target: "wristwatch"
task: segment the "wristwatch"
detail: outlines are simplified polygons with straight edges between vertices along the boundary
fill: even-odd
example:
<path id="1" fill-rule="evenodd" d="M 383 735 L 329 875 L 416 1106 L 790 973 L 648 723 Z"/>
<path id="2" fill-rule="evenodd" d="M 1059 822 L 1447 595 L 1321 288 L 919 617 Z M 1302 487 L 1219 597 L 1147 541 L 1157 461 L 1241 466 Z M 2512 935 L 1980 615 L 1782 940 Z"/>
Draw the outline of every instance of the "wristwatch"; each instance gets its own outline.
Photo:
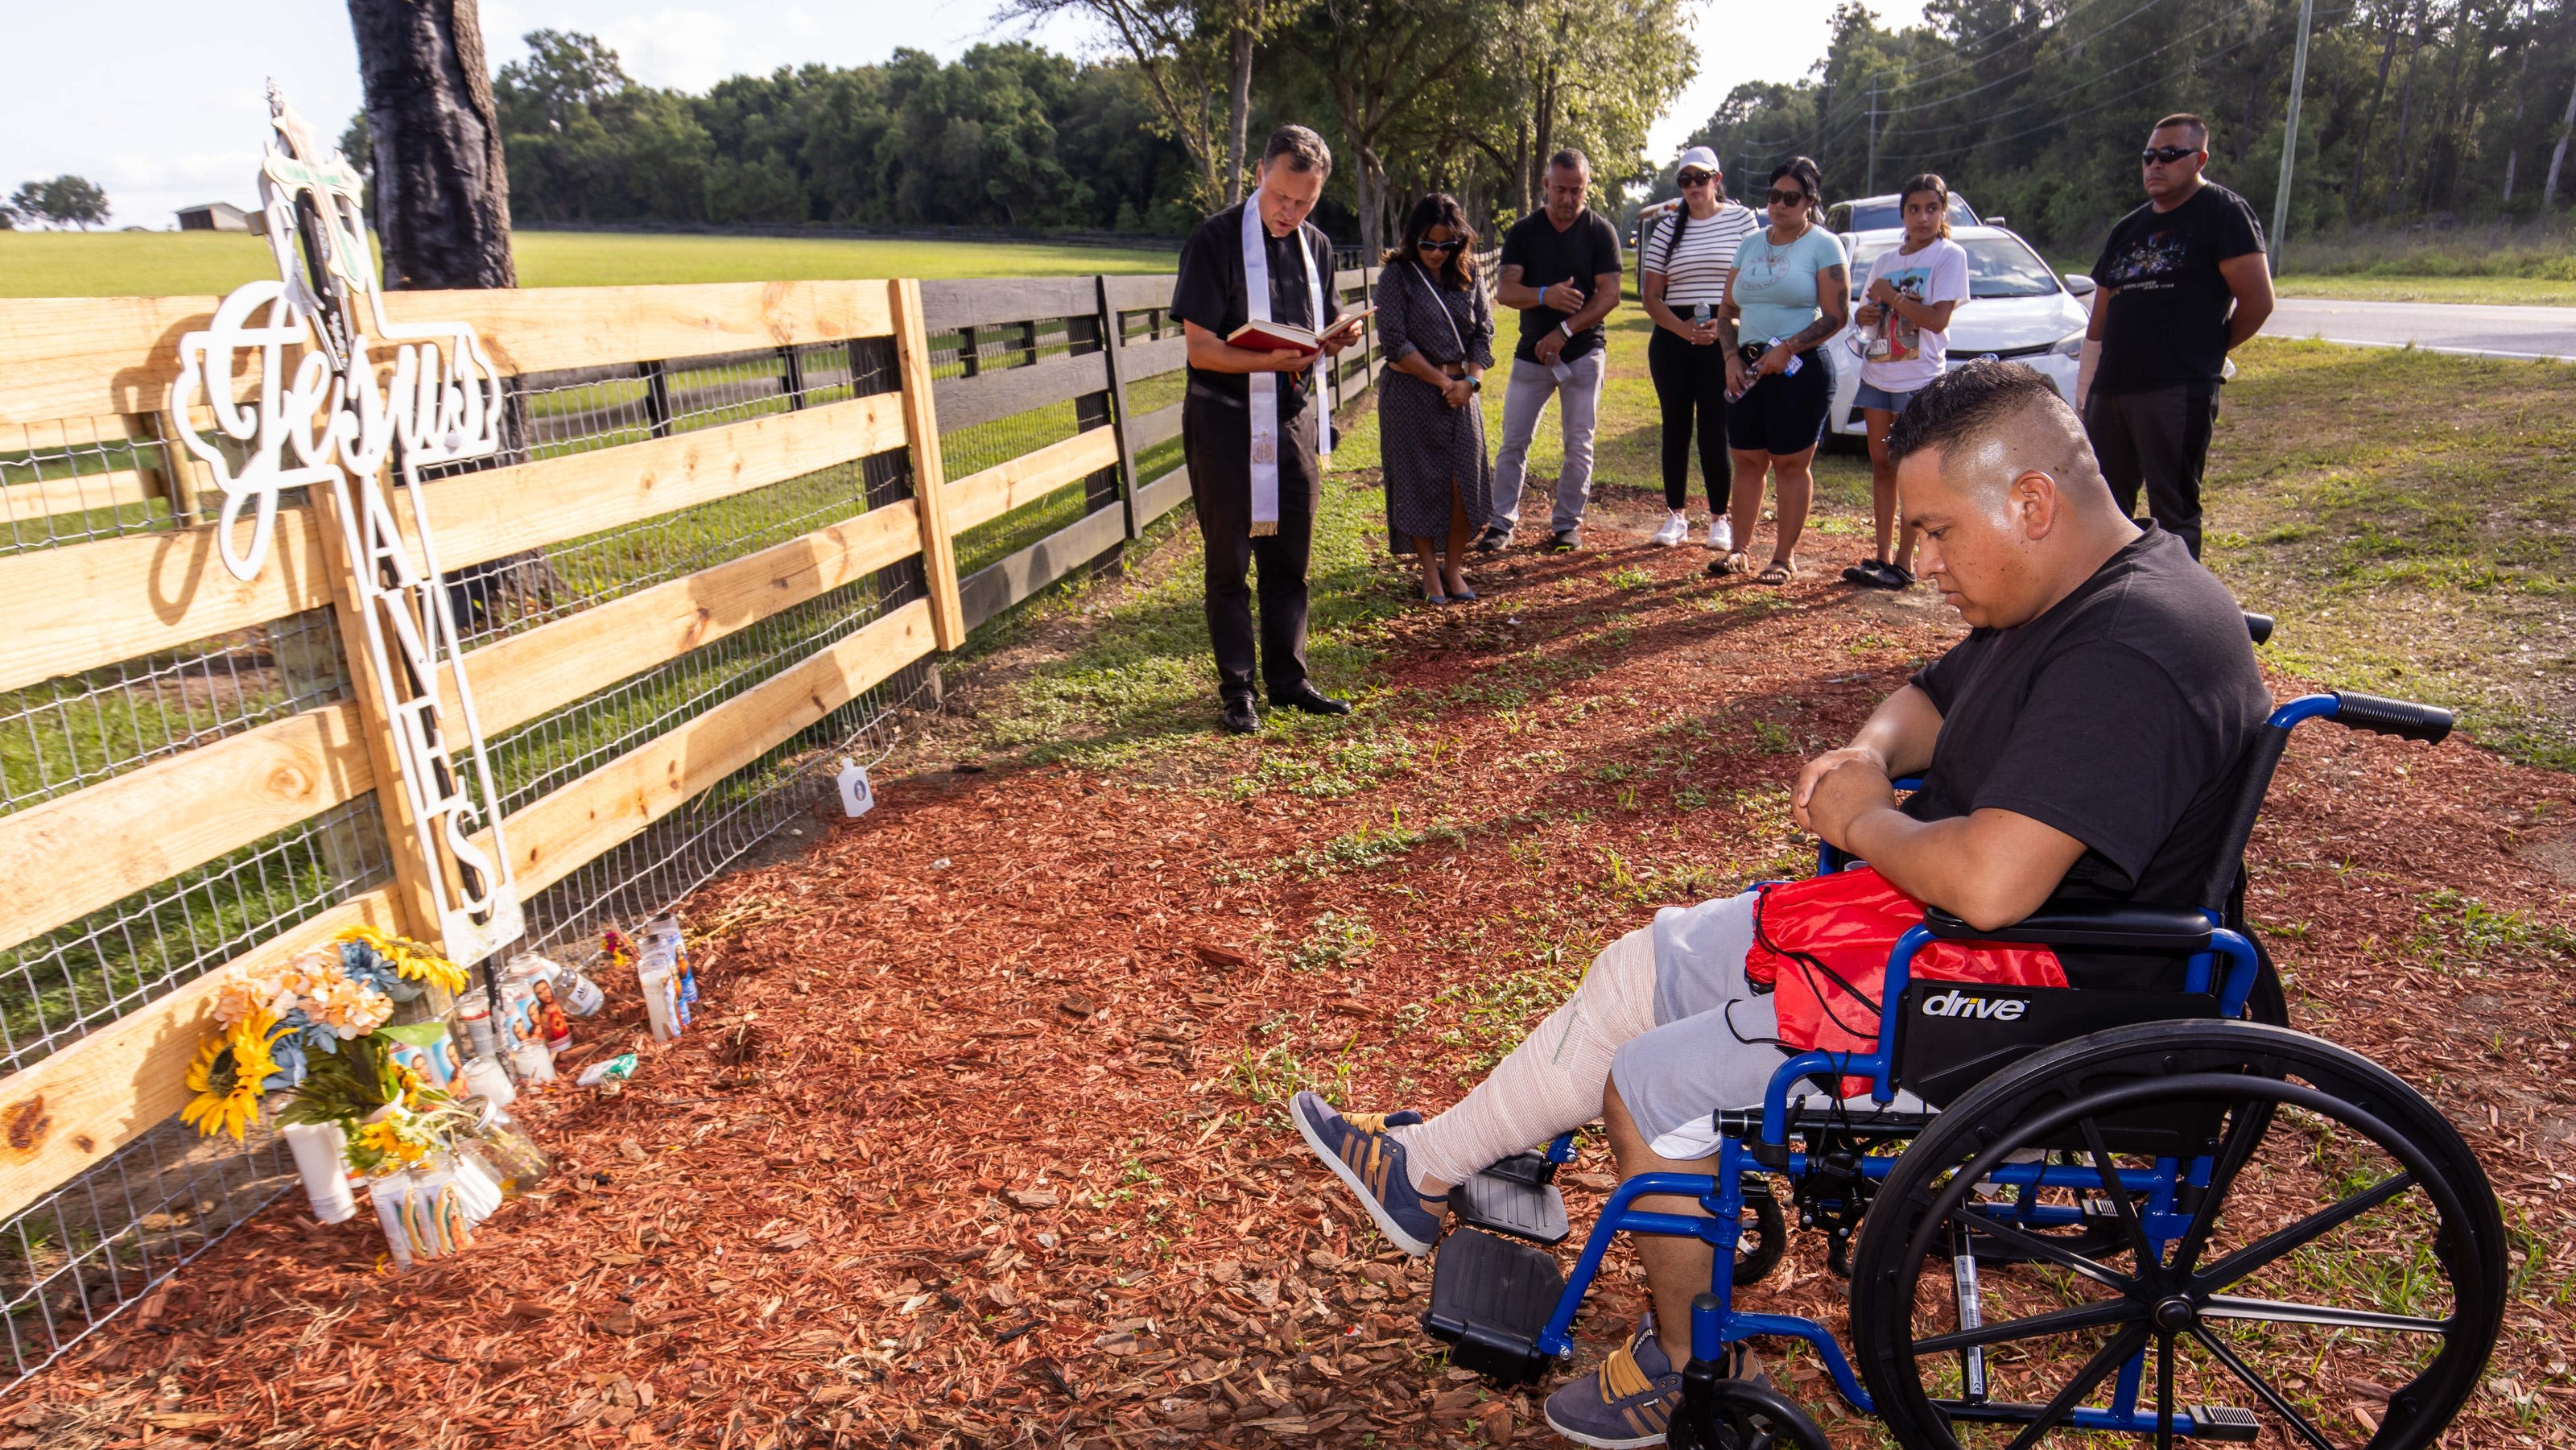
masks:
<path id="1" fill-rule="evenodd" d="M 1481 393 L 1481 378 L 1470 374 L 1466 379 L 1470 383 L 1471 393 Z"/>

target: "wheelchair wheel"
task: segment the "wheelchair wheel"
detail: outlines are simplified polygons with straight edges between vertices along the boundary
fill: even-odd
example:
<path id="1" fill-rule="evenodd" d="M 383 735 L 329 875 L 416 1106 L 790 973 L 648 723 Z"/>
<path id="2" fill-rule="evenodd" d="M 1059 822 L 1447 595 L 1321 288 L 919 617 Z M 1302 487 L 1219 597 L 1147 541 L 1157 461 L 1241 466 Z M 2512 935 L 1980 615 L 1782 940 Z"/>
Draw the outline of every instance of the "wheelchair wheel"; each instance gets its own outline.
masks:
<path id="1" fill-rule="evenodd" d="M 2017 1207 L 2024 1210 L 2019 1227 L 2068 1251 L 2095 1256 L 2124 1240 L 2125 1228 L 2102 1212 L 2110 1206 L 2097 1187 L 2087 1191 L 2025 1191 L 2014 1195 Z M 2286 1028 L 2290 1025 L 2284 985 L 2262 939 L 2248 927 L 2240 927 L 2254 946 L 2260 967 L 2245 1007 L 2243 1020 L 2266 1026 Z M 2003 1265 L 2035 1262 L 2033 1252 L 1988 1234 L 1973 1235 L 1974 1252 L 1980 1265 Z M 2231 1126 L 2245 1143 L 2259 1141 L 2268 1125 L 2270 1107 L 2258 1104 Z M 2072 1225 L 2054 1227 L 2028 1222 L 2030 1209 L 2086 1210 Z M 2059 1161 L 2080 1161 L 2082 1154 L 2052 1154 Z"/>
<path id="2" fill-rule="evenodd" d="M 1767 1384 L 1735 1379 L 1718 1379 L 1705 1388 L 1686 1385 L 1685 1399 L 1669 1425 L 1667 1444 L 1674 1450 L 1833 1450 L 1829 1439 L 1801 1406 Z"/>
<path id="3" fill-rule="evenodd" d="M 1850 1307 L 1856 1357 L 1878 1411 L 1905 1450 L 2025 1450 L 2057 1432 L 2103 1431 L 2165 1450 L 2179 1438 L 2274 1443 L 2328 1450 L 2415 1450 L 2432 1445 L 2477 1385 L 2499 1331 L 2506 1287 L 2503 1227 L 2485 1174 L 2450 1122 L 2397 1077 L 2346 1050 L 2288 1030 L 2245 1022 L 2171 1022 L 2111 1029 L 2047 1049 L 2001 1072 L 1947 1109 L 1894 1168 L 1859 1235 Z M 2117 1241 L 2090 1250 L 2011 1227 L 1993 1176 L 2031 1178 L 2046 1155 L 2044 1192 L 2093 1194 L 2117 1219 Z M 2007 1244 L 2026 1262 L 1991 1266 L 1957 1251 L 1970 1235 Z M 2205 1188 L 2188 1187 L 2195 1161 L 2208 1167 Z"/>

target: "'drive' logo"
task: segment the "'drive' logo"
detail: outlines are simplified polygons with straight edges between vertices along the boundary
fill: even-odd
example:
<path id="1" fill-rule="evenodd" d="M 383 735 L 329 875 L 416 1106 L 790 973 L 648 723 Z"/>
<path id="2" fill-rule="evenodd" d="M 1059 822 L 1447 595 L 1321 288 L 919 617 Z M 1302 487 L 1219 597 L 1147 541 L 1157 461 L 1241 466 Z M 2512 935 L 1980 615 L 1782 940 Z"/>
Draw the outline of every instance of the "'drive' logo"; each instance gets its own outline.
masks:
<path id="1" fill-rule="evenodd" d="M 1955 990 L 1925 1000 L 1921 1008 L 1922 1014 L 1928 1017 L 1970 1017 L 2009 1022 L 2019 1020 L 2025 1013 L 2029 1004 L 2028 999 L 1997 999 L 1968 997 Z"/>

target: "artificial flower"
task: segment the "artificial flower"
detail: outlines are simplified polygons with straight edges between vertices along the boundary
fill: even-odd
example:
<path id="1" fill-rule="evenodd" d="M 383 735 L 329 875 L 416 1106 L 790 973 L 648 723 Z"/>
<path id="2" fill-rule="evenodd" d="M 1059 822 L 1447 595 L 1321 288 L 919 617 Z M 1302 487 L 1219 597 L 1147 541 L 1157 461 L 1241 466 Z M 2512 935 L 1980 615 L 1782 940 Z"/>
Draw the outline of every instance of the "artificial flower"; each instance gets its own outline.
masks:
<path id="1" fill-rule="evenodd" d="M 182 1110 L 182 1121 L 209 1136 L 220 1130 L 243 1141 L 248 1123 L 257 1116 L 260 1095 L 278 1068 L 270 1047 L 280 1027 L 276 1015 L 258 1009 L 202 1044 L 183 1081 L 196 1096 Z"/>
<path id="2" fill-rule="evenodd" d="M 463 991 L 467 983 L 467 973 L 426 945 L 386 933 L 372 927 L 361 925 L 347 928 L 334 939 L 344 945 L 359 944 L 402 979 L 438 986 L 452 994 Z M 347 963 L 349 954 L 343 949 L 343 962 Z"/>

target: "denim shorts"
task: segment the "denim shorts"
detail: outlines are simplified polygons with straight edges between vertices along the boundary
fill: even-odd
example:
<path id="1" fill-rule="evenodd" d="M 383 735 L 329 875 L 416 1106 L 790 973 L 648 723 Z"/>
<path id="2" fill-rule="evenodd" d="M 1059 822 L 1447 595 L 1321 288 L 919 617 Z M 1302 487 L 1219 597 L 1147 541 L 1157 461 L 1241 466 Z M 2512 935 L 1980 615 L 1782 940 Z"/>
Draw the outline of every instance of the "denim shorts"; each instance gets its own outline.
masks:
<path id="1" fill-rule="evenodd" d="M 1901 413 L 1920 389 L 1892 394 L 1864 380 L 1858 384 L 1853 406 L 1862 409 L 1878 409 L 1892 413 Z"/>

